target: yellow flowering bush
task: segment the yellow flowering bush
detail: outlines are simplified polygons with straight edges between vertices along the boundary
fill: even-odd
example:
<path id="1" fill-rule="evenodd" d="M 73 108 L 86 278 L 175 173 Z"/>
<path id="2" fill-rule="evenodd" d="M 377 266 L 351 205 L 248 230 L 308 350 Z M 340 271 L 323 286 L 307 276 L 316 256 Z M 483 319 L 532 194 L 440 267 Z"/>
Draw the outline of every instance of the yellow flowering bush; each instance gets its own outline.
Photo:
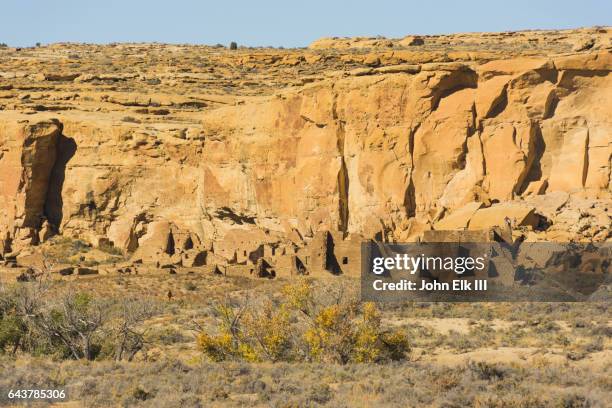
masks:
<path id="1" fill-rule="evenodd" d="M 233 359 L 248 361 L 313 361 L 345 364 L 349 362 L 366 363 L 403 359 L 409 348 L 408 340 L 402 331 L 383 329 L 379 310 L 374 303 L 359 303 L 354 293 L 347 295 L 344 291 L 320 293 L 310 281 L 304 280 L 283 288 L 280 302 L 265 301 L 256 305 L 248 303 L 239 308 L 223 306 L 217 309 L 221 323 L 216 336 L 202 332 L 197 339 L 197 346 L 204 354 L 214 361 Z"/>

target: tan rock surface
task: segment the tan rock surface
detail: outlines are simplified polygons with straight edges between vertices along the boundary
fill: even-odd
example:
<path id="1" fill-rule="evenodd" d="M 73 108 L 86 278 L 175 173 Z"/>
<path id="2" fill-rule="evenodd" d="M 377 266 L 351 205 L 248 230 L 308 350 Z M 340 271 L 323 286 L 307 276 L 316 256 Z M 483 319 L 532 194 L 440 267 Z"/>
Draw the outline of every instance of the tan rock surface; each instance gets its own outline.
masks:
<path id="1" fill-rule="evenodd" d="M 487 228 L 510 216 L 524 198 L 551 192 L 563 192 L 602 208 L 590 218 L 594 223 L 610 220 L 612 135 L 611 130 L 612 83 L 609 28 L 579 30 L 410 37 L 402 39 L 325 39 L 304 50 L 242 49 L 150 44 L 120 44 L 109 46 L 62 44 L 24 50 L 0 49 L 0 235 L 5 254 L 15 247 L 37 243 L 56 232 L 93 243 L 106 238 L 120 249 L 144 258 L 184 251 L 212 251 L 215 257 L 238 263 L 268 246 L 292 256 L 319 231 L 394 240 L 414 239 L 434 224 L 445 228 Z M 453 221 L 469 202 L 490 205 L 491 201 L 514 202 L 482 209 Z M 609 225 L 592 229 L 588 239 L 610 240 Z M 586 228 L 569 233 L 568 239 L 581 239 Z M 592 39 L 592 47 L 576 46 Z"/>

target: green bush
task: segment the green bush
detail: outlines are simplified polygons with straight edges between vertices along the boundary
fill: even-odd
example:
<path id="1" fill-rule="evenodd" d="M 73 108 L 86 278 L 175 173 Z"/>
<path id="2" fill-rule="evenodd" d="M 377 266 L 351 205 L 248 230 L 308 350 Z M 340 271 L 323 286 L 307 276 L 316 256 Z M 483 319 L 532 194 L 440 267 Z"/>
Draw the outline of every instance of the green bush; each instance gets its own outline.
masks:
<path id="1" fill-rule="evenodd" d="M 0 352 L 5 352 L 10 349 L 14 354 L 19 347 L 22 339 L 26 334 L 27 328 L 22 319 L 17 316 L 12 316 L 3 316 L 0 320 Z"/>

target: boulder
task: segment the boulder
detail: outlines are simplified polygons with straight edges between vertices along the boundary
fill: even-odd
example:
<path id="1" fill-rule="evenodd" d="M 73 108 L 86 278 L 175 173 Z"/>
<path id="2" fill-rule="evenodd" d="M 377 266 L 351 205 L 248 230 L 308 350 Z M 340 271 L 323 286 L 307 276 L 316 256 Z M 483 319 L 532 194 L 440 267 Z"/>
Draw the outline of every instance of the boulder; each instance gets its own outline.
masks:
<path id="1" fill-rule="evenodd" d="M 403 46 L 420 46 L 425 44 L 425 42 L 423 38 L 418 36 L 408 36 L 401 39 L 398 43 L 398 45 Z"/>
<path id="2" fill-rule="evenodd" d="M 544 268 L 548 265 L 550 261 L 555 259 L 567 250 L 566 245 L 553 242 L 539 242 L 535 243 L 525 242 L 520 247 L 517 257 L 517 261 L 519 264 L 529 268 Z"/>
<path id="3" fill-rule="evenodd" d="M 539 223 L 539 218 L 535 213 L 535 207 L 517 203 L 510 202 L 495 204 L 488 208 L 482 208 L 476 211 L 470 220 L 468 229 L 472 230 L 487 229 L 506 226 L 509 220 L 511 227 L 527 226 L 536 227 Z"/>
<path id="4" fill-rule="evenodd" d="M 567 192 L 558 191 L 540 195 L 534 196 L 526 198 L 525 201 L 529 206 L 534 206 L 537 212 L 548 218 L 553 218 L 557 213 L 569 200 L 570 196 Z"/>
<path id="5" fill-rule="evenodd" d="M 437 230 L 453 230 L 466 229 L 468 226 L 472 217 L 479 209 L 483 207 L 483 204 L 479 202 L 471 202 L 456 210 L 436 223 L 433 227 Z"/>

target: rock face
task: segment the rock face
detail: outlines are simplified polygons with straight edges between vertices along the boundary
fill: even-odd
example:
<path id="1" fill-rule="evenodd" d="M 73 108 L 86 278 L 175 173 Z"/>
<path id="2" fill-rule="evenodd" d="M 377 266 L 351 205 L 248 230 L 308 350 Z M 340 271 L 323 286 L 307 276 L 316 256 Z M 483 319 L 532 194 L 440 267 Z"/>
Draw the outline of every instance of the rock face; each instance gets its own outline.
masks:
<path id="1" fill-rule="evenodd" d="M 279 255 L 296 256 L 322 231 L 332 231 L 328 242 L 341 250 L 346 241 L 360 237 L 402 241 L 413 240 L 437 225 L 450 229 L 486 228 L 500 223 L 506 208 L 528 208 L 530 216 L 548 201 L 533 198 L 563 191 L 569 200 L 587 201 L 597 227 L 588 235 L 580 235 L 590 227 L 559 239 L 610 239 L 612 128 L 610 110 L 612 99 L 610 28 L 557 32 L 505 33 L 500 51 L 482 51 L 495 36 L 480 34 L 369 41 L 365 55 L 360 40 L 320 40 L 307 50 L 226 50 L 208 47 L 145 45 L 89 46 L 61 45 L 18 51 L 0 49 L 0 232 L 4 251 L 38 243 L 58 233 L 95 243 L 105 240 L 142 261 L 219 258 L 237 264 Z M 338 256 L 321 267 L 337 262 L 340 271 L 346 256 Z M 535 228 L 532 239 L 547 237 Z M 505 207 L 492 202 L 521 201 Z M 590 38 L 591 47 L 574 47 Z M 565 203 L 545 218 L 555 218 Z M 555 45 L 545 39 L 565 37 Z"/>
<path id="2" fill-rule="evenodd" d="M 3 123 L 2 133 L 13 135 L 2 146 L 2 159 L 0 163 L 0 205 L 3 210 L 0 220 L 0 230 L 4 236 L 12 236 L 18 239 L 27 239 L 30 243 L 37 244 L 40 240 L 38 235 L 43 226 L 44 214 L 55 210 L 51 208 L 45 209 L 49 196 L 54 194 L 55 185 L 58 181 L 52 176 L 57 157 L 62 128 L 60 123 L 56 120 L 51 120 L 15 126 L 11 123 Z"/>

